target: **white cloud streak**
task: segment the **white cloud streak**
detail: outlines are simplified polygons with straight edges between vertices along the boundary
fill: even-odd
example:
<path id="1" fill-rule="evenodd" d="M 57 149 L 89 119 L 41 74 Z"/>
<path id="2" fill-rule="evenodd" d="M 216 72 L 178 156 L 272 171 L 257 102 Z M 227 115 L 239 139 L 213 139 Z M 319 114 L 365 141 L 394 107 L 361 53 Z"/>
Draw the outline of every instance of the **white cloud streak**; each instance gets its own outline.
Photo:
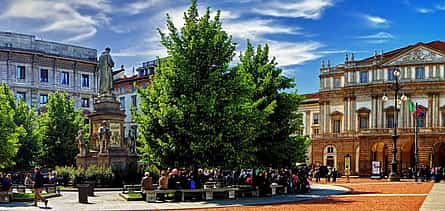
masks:
<path id="1" fill-rule="evenodd" d="M 361 39 L 367 41 L 365 42 L 374 43 L 383 43 L 388 41 L 395 38 L 394 37 L 392 34 L 391 34 L 387 32 L 377 32 L 379 33 L 367 35 L 357 36 L 356 39 Z"/>
<path id="2" fill-rule="evenodd" d="M 291 1 L 287 0 L 278 0 L 276 1 L 270 1 L 266 3 L 258 3 L 263 6 L 254 8 L 253 11 L 259 14 L 268 16 L 283 17 L 297 18 L 314 19 L 319 19 L 326 8 L 334 5 L 333 0 L 300 0 L 294 1 L 296 0 Z"/>
<path id="3" fill-rule="evenodd" d="M 367 22 L 370 25 L 374 27 L 381 28 L 387 27 L 391 24 L 390 23 L 387 19 L 377 16 L 365 15 L 363 17 Z"/>
<path id="4" fill-rule="evenodd" d="M 61 1 L 51 0 L 47 1 L 39 0 L 30 1 L 22 0 L 15 0 L 10 3 L 8 8 L 0 16 L 0 20 L 3 19 L 14 20 L 19 21 L 24 19 L 35 20 L 39 21 L 40 25 L 35 26 L 37 31 L 42 32 L 62 32 L 68 34 L 64 41 L 73 42 L 85 39 L 94 36 L 97 31 L 97 27 L 102 23 L 106 23 L 110 20 L 105 14 L 111 11 L 111 6 L 107 0 L 89 0 L 71 1 L 65 0 Z M 80 9 L 87 9 L 91 9 L 96 11 L 96 16 L 87 15 L 80 12 Z"/>

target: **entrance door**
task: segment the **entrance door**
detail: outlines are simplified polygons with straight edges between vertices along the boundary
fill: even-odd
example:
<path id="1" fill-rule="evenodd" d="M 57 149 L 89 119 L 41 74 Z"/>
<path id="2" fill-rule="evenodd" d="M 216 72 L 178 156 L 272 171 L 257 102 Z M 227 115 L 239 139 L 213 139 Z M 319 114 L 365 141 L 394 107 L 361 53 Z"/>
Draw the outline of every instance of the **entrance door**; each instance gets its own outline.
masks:
<path id="1" fill-rule="evenodd" d="M 442 143 L 439 148 L 438 153 L 436 157 L 437 160 L 436 165 L 437 166 L 439 166 L 444 167 L 445 165 L 445 144 L 443 143 Z"/>
<path id="2" fill-rule="evenodd" d="M 326 165 L 330 167 L 334 167 L 334 157 L 332 156 L 327 156 L 327 158 Z"/>

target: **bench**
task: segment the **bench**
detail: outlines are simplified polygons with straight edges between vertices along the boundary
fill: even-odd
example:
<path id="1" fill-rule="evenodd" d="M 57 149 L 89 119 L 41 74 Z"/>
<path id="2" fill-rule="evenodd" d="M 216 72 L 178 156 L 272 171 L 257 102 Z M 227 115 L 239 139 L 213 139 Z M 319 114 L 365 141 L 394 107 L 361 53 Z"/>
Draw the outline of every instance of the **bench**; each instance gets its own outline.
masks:
<path id="1" fill-rule="evenodd" d="M 188 193 L 201 193 L 201 194 L 203 193 L 203 189 L 181 189 L 177 191 L 180 192 L 181 192 L 181 201 L 185 201 L 185 194 Z"/>
<path id="2" fill-rule="evenodd" d="M 166 189 L 168 190 L 145 190 L 144 192 L 146 195 L 146 201 L 149 202 L 156 202 L 157 198 L 157 194 L 164 194 L 175 193 L 179 190 L 170 189 Z"/>
<path id="3" fill-rule="evenodd" d="M 44 188 L 45 190 L 48 194 L 51 193 L 55 193 L 60 194 L 60 188 L 55 184 L 44 184 Z"/>
<path id="4" fill-rule="evenodd" d="M 213 194 L 218 192 L 221 193 L 223 192 L 228 194 L 228 198 L 230 199 L 234 199 L 235 197 L 235 192 L 239 190 L 239 188 L 231 187 L 225 187 L 223 188 L 208 188 L 204 189 L 205 195 L 205 200 L 213 200 Z"/>
<path id="5" fill-rule="evenodd" d="M 274 183 L 270 185 L 271 191 L 272 196 L 275 196 L 277 193 L 277 189 L 280 188 L 284 188 L 284 187 L 283 185 L 279 185 L 275 183 Z M 285 187 L 285 192 L 287 192 L 287 187 Z"/>
<path id="6" fill-rule="evenodd" d="M 9 191 L 0 191 L 0 202 L 4 202 L 8 203 L 12 201 L 13 199 L 13 192 Z"/>
<path id="7" fill-rule="evenodd" d="M 130 192 L 134 192 L 134 193 L 138 192 L 142 192 L 141 189 L 141 185 L 124 185 L 122 193 L 125 194 L 129 193 Z"/>

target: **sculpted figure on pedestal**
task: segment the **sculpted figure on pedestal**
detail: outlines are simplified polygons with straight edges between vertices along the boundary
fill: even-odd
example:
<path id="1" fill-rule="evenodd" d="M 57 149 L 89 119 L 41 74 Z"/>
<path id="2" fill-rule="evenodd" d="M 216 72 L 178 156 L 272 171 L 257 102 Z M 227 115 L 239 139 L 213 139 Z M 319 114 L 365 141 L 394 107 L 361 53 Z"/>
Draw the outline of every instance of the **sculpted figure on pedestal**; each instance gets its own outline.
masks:
<path id="1" fill-rule="evenodd" d="M 98 65 L 99 71 L 99 76 L 98 80 L 99 86 L 99 96 L 107 95 L 111 95 L 111 93 L 113 86 L 112 68 L 114 67 L 114 62 L 110 54 L 111 49 L 110 48 L 106 48 L 105 50 L 99 58 L 99 67 Z"/>
<path id="2" fill-rule="evenodd" d="M 111 133 L 108 122 L 104 120 L 101 125 L 101 127 L 99 127 L 99 132 L 98 130 L 99 135 L 100 145 L 100 152 L 103 153 L 107 152 L 108 150 L 108 146 L 110 141 Z"/>

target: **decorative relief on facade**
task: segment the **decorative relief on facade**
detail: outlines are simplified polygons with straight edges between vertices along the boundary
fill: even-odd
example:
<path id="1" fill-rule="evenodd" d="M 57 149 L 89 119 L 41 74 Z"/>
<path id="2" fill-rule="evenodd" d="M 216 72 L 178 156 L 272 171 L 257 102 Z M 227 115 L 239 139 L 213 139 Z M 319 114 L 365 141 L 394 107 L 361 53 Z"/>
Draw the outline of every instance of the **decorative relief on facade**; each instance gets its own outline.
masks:
<path id="1" fill-rule="evenodd" d="M 405 55 L 398 59 L 387 63 L 387 65 L 392 65 L 409 64 L 426 63 L 439 62 L 443 62 L 445 61 L 445 57 L 442 56 L 425 48 L 418 48 L 414 50 Z"/>

